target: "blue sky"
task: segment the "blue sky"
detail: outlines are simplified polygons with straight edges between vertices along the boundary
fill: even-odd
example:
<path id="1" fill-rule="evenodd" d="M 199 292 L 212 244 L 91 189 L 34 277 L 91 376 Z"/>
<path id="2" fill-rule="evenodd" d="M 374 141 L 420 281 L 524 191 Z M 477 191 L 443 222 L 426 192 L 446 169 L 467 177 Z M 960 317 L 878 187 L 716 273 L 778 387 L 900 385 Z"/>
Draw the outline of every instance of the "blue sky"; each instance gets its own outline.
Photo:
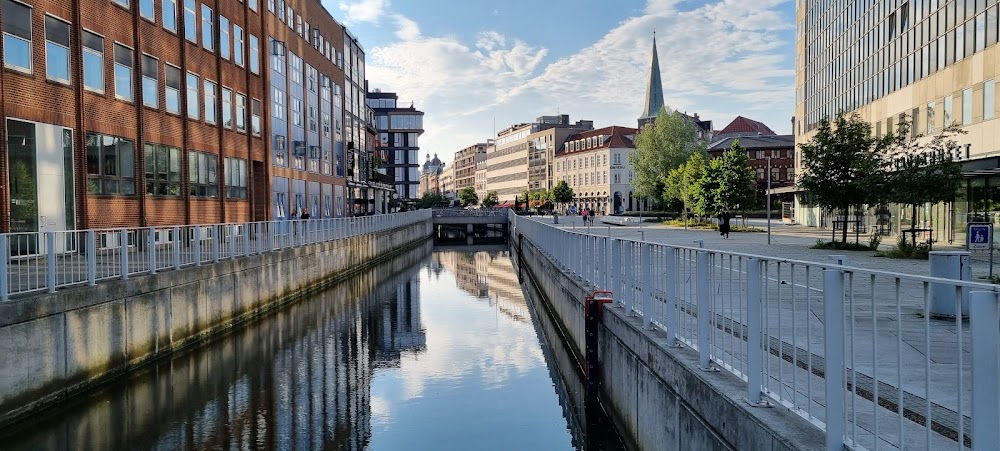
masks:
<path id="1" fill-rule="evenodd" d="M 599 127 L 614 125 L 634 126 L 642 110 L 655 28 L 667 107 L 709 118 L 719 130 L 739 114 L 766 123 L 778 133 L 790 133 L 794 104 L 794 0 L 621 0 L 617 1 L 513 0 L 502 2 L 438 0 L 323 0 L 326 7 L 356 35 L 366 50 L 367 72 L 371 87 L 396 92 L 406 105 L 411 101 L 426 114 L 421 145 L 422 153 L 438 154 L 442 160 L 451 161 L 455 151 L 492 137 L 494 130 L 549 114 L 569 114 L 571 120 L 590 119 Z"/>

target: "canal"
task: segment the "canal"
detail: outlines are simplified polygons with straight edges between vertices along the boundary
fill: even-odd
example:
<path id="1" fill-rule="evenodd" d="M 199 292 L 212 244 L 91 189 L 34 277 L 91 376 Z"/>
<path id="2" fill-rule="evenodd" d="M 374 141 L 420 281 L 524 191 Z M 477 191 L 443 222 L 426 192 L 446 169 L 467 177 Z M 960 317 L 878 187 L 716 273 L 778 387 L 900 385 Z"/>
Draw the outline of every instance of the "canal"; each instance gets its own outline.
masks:
<path id="1" fill-rule="evenodd" d="M 525 296 L 506 247 L 433 249 L 428 244 L 307 299 L 300 300 L 213 341 L 158 362 L 0 433 L 0 448 L 13 450 L 140 449 L 174 450 L 241 449 L 313 450 L 318 449 L 373 450 L 564 450 L 625 449 L 606 417 L 583 406 L 583 385 L 573 359 L 559 341 L 534 295 Z"/>

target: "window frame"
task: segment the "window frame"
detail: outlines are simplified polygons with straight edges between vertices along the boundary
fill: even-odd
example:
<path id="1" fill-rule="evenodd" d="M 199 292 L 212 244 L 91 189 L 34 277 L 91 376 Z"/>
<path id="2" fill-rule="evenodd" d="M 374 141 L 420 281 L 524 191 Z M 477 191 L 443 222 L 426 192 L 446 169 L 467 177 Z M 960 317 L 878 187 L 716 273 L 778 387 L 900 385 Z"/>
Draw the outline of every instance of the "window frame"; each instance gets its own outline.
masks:
<path id="1" fill-rule="evenodd" d="M 140 55 L 141 67 L 142 89 L 141 87 L 143 105 L 148 108 L 159 109 L 159 61 L 156 57 L 144 53 Z M 152 97 L 147 87 L 147 82 L 151 80 L 156 88 L 152 92 Z M 149 61 L 155 66 L 151 72 L 147 71 Z M 150 104 L 151 97 L 154 104 Z M 155 76 L 146 75 L 151 73 Z"/>
<path id="2" fill-rule="evenodd" d="M 218 85 L 213 81 L 206 78 L 202 82 L 203 108 L 203 115 L 204 121 L 208 124 L 217 124 L 218 120 L 218 112 L 216 103 L 218 94 Z"/>
<path id="3" fill-rule="evenodd" d="M 235 94 L 236 101 L 235 102 L 235 110 L 234 127 L 238 132 L 245 133 L 247 132 L 247 118 L 246 114 L 247 108 L 247 95 L 237 91 Z"/>
<path id="4" fill-rule="evenodd" d="M 82 34 L 84 38 L 80 44 L 81 48 L 81 63 L 83 71 L 83 85 L 84 89 L 95 93 L 102 94 L 106 93 L 106 76 L 104 67 L 105 51 L 105 37 L 86 29 L 84 29 Z M 95 87 L 88 84 L 87 71 L 87 54 L 98 57 L 100 61 L 99 65 L 100 69 L 97 73 L 100 75 L 100 87 Z M 87 45 L 86 34 L 91 35 L 100 39 L 101 45 L 100 51 Z"/>
<path id="5" fill-rule="evenodd" d="M 152 143 L 145 143 L 144 148 L 146 194 L 151 196 L 168 197 L 180 197 L 183 191 L 182 180 L 183 166 L 181 149 L 176 147 Z M 162 152 L 166 155 L 166 168 L 158 168 L 160 161 L 156 155 Z M 176 161 L 176 170 L 171 166 Z M 171 159 L 171 155 L 176 156 L 176 160 Z M 152 171 L 149 169 L 152 163 Z"/>
<path id="6" fill-rule="evenodd" d="M 33 41 L 33 34 L 34 30 L 33 23 L 30 19 L 33 15 L 34 9 L 33 5 L 28 4 L 13 0 L 3 0 L 3 1 L 26 8 L 29 19 L 28 22 L 27 37 L 12 33 L 0 21 L 0 28 L 2 28 L 3 66 L 5 68 L 28 74 L 33 74 L 33 58 L 34 54 Z M 27 67 L 13 64 L 9 64 L 7 58 L 10 52 L 7 51 L 7 37 L 27 44 Z M 8 17 L 5 13 L 4 20 Z"/>
<path id="7" fill-rule="evenodd" d="M 161 12 L 160 16 L 163 28 L 167 31 L 177 35 L 177 27 L 178 23 L 177 18 L 177 14 L 178 10 L 177 5 L 178 0 L 161 0 Z M 168 9 L 164 5 L 168 3 L 173 6 L 168 10 L 171 14 L 169 23 L 167 19 Z"/>
<path id="8" fill-rule="evenodd" d="M 87 195 L 130 196 L 135 196 L 135 144 L 133 140 L 122 137 L 93 132 L 85 132 L 87 163 Z M 101 162 L 107 163 L 104 141 L 106 137 L 114 140 L 114 156 L 115 174 L 107 174 L 107 165 Z M 97 172 L 93 172 L 92 166 L 91 137 L 97 137 L 99 143 L 96 161 Z M 123 143 L 128 143 L 131 147 L 131 168 L 123 162 L 130 159 L 123 158 Z M 115 182 L 116 192 L 107 192 L 106 188 L 110 185 L 111 180 Z M 122 192 L 125 186 L 131 186 L 131 192 Z M 131 177 L 124 175 L 125 169 L 130 169 Z M 94 186 L 100 188 L 95 191 Z"/>
<path id="9" fill-rule="evenodd" d="M 201 4 L 200 13 L 201 38 L 200 41 L 203 48 L 208 51 L 214 53 L 215 49 L 215 44 L 214 40 L 215 36 L 215 13 L 213 9 L 206 4 Z"/>
<path id="10" fill-rule="evenodd" d="M 188 151 L 188 174 L 189 194 L 192 197 L 207 198 L 218 198 L 218 155 L 212 153 L 193 150 Z M 204 178 L 201 176 L 204 171 Z M 203 168 L 201 163 L 205 163 Z"/>
<path id="11" fill-rule="evenodd" d="M 234 63 L 238 66 L 244 67 L 246 58 L 244 54 L 245 38 L 245 33 L 242 27 L 234 23 L 232 24 L 233 30 L 232 35 L 233 43 L 232 50 Z"/>
<path id="12" fill-rule="evenodd" d="M 194 0 L 184 0 L 183 13 L 184 37 L 187 41 L 197 44 L 199 41 L 199 33 L 200 23 L 198 19 L 198 3 Z"/>
<path id="13" fill-rule="evenodd" d="M 179 115 L 187 114 L 182 107 L 182 91 L 186 88 L 184 74 L 180 67 L 164 62 L 164 108 L 167 113 Z M 170 78 L 168 72 L 169 69 L 173 69 L 177 76 L 177 86 L 172 88 L 169 84 Z M 172 91 L 176 93 L 176 108 L 172 110 L 168 94 Z"/>
<path id="14" fill-rule="evenodd" d="M 192 72 L 187 72 L 185 79 L 186 98 L 185 113 L 189 119 L 197 120 L 201 120 L 201 108 L 200 104 L 201 100 L 201 80 L 199 76 Z M 192 113 L 192 107 L 196 110 Z M 192 76 L 194 82 L 192 86 Z"/>
<path id="15" fill-rule="evenodd" d="M 71 51 L 72 39 L 71 35 L 72 31 L 70 22 L 51 14 L 46 14 L 44 20 L 45 42 L 45 53 L 46 79 L 67 85 L 72 83 L 72 74 Z M 66 78 L 61 78 L 53 76 L 50 69 L 52 61 L 50 58 L 53 54 L 50 50 L 50 45 L 59 47 L 65 51 L 65 68 Z M 67 43 L 63 44 L 50 39 L 49 31 L 50 27 L 50 20 L 58 22 L 66 27 L 66 35 Z"/>
<path id="16" fill-rule="evenodd" d="M 236 157 L 226 157 L 224 160 L 224 175 L 225 197 L 228 199 L 239 199 L 243 200 L 248 199 L 248 186 L 247 181 L 248 177 L 247 170 L 247 160 Z"/>
<path id="17" fill-rule="evenodd" d="M 222 85 L 220 92 L 221 110 L 220 124 L 225 128 L 230 129 L 234 129 L 233 106 L 233 90 Z"/>
<path id="18" fill-rule="evenodd" d="M 232 44 L 231 42 L 232 34 L 231 24 L 229 19 L 221 14 L 218 15 L 219 29 L 219 53 L 222 58 L 228 61 L 231 60 Z"/>
<path id="19" fill-rule="evenodd" d="M 115 98 L 121 100 L 129 102 L 134 102 L 135 93 L 134 80 L 134 76 L 135 51 L 134 49 L 119 42 L 115 41 L 113 45 L 113 62 L 114 90 Z M 118 49 L 123 49 L 128 52 L 129 65 L 119 61 Z M 128 86 L 128 96 L 119 93 L 119 82 L 127 82 Z M 119 69 L 127 70 L 127 75 L 119 78 Z"/>
<path id="20" fill-rule="evenodd" d="M 262 103 L 261 99 L 255 98 L 251 98 L 251 132 L 253 136 L 261 137 L 262 132 Z"/>

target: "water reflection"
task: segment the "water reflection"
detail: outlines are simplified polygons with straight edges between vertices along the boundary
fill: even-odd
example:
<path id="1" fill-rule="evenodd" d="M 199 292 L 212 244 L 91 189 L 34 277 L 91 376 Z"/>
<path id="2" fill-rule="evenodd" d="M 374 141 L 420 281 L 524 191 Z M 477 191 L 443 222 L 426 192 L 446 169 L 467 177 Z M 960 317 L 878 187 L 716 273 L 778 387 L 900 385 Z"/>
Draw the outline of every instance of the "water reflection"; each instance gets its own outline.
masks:
<path id="1" fill-rule="evenodd" d="M 349 450 L 584 449 L 583 426 L 574 410 L 577 380 L 570 369 L 568 380 L 552 350 L 543 346 L 507 251 L 475 252 L 433 252 L 426 246 L 309 299 L 291 305 L 206 346 L 164 361 L 20 429 L 0 433 L 4 449 L 192 449 L 342 449 Z"/>

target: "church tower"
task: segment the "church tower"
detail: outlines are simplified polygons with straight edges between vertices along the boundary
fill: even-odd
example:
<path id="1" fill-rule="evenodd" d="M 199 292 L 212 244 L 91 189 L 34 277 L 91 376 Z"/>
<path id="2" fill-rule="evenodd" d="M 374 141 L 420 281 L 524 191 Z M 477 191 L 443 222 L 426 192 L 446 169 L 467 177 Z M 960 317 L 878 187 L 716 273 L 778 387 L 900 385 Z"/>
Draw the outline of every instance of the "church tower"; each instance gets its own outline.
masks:
<path id="1" fill-rule="evenodd" d="M 649 77 L 647 86 L 644 111 L 638 120 L 638 128 L 641 129 L 644 125 L 654 122 L 657 115 L 664 106 L 663 92 L 659 65 L 654 31 L 653 39 L 652 58 Z"/>

